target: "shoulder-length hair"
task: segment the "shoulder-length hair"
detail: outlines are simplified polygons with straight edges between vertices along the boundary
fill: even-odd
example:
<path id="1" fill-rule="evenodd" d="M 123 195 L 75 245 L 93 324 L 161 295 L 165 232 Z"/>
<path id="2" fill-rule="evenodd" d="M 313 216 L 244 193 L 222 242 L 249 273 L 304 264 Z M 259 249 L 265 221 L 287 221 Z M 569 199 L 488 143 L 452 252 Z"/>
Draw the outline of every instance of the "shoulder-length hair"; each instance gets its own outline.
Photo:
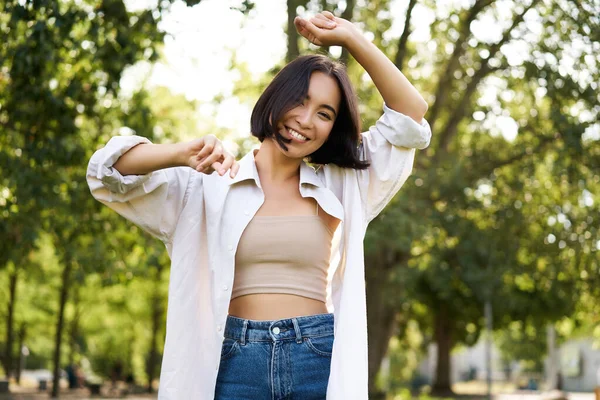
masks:
<path id="1" fill-rule="evenodd" d="M 277 124 L 286 112 L 297 106 L 306 98 L 312 73 L 318 71 L 330 76 L 336 80 L 341 93 L 340 109 L 327 141 L 317 150 L 308 156 L 310 162 L 316 164 L 326 164 L 331 163 L 341 167 L 359 169 L 365 169 L 370 165 L 367 161 L 361 160 L 359 148 L 361 141 L 361 123 L 358 111 L 357 97 L 343 64 L 334 61 L 324 55 L 306 55 L 297 58 L 288 64 L 278 73 L 259 98 L 252 112 L 251 119 L 251 133 L 262 142 L 267 138 L 274 138 L 283 149 L 287 150 L 286 144 L 292 141 L 283 137 L 277 130 Z"/>

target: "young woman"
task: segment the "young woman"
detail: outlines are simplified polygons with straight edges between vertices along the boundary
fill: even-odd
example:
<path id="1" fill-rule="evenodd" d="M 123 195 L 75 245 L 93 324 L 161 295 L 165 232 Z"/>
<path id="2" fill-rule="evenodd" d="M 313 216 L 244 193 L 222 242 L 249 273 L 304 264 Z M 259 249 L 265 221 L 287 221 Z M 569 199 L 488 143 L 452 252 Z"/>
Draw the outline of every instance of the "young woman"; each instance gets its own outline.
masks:
<path id="1" fill-rule="evenodd" d="M 417 91 L 385 55 L 363 37 L 351 23 L 325 11 L 309 20 L 295 19 L 298 32 L 316 45 L 343 45 L 366 70 L 385 100 L 384 114 L 370 130 L 361 135 L 356 96 L 343 67 L 324 56 L 301 56 L 280 71 L 259 99 L 250 118 L 252 133 L 261 143 L 260 149 L 250 152 L 238 163 L 211 134 L 187 143 L 155 145 L 140 136 L 114 137 L 90 159 L 87 177 L 93 196 L 165 242 L 172 261 L 167 319 L 167 331 L 160 382 L 159 399 L 367 399 L 368 368 L 363 239 L 367 225 L 391 199 L 410 175 L 416 148 L 426 148 L 432 132 L 423 117 L 428 106 Z M 305 159 L 320 167 L 314 169 L 305 163 Z"/>

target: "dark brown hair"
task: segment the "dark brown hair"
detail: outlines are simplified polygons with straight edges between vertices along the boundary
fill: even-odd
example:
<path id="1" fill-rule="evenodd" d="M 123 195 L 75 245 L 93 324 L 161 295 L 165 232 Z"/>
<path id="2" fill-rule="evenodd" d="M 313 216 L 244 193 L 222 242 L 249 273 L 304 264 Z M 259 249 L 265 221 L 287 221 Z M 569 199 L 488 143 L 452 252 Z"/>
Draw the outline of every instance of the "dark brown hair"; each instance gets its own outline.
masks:
<path id="1" fill-rule="evenodd" d="M 360 169 L 366 169 L 370 163 L 360 159 L 359 147 L 361 140 L 361 125 L 357 103 L 357 97 L 343 64 L 334 61 L 324 55 L 306 55 L 297 58 L 288 64 L 278 73 L 259 98 L 253 110 L 251 117 L 251 133 L 262 142 L 267 138 L 274 138 L 283 149 L 287 150 L 286 144 L 292 141 L 283 137 L 277 130 L 277 124 L 286 112 L 297 106 L 306 98 L 312 73 L 318 71 L 334 78 L 338 84 L 341 94 L 340 108 L 328 139 L 318 150 L 308 156 L 310 162 L 316 164 L 326 164 L 331 163 L 341 167 Z"/>

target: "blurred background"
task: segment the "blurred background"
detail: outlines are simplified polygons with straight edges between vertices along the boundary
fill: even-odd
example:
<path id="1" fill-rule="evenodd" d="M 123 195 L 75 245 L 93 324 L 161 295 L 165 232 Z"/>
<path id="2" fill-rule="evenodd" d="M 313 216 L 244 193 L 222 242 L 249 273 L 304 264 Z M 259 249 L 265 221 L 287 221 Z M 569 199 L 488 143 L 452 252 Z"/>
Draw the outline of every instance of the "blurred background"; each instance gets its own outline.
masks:
<path id="1" fill-rule="evenodd" d="M 371 399 L 446 398 L 592 398 L 600 383 L 600 1 L 596 0 L 344 0 L 176 0 L 0 0 L 0 378 L 0 391 L 10 398 L 35 398 L 34 393 L 80 399 L 91 394 L 156 398 L 165 329 L 169 260 L 163 245 L 97 202 L 91 196 L 84 177 L 90 155 L 115 135 L 141 134 L 159 144 L 187 140 L 210 133 L 218 135 L 239 157 L 259 142 L 249 136 L 250 111 L 261 92 L 279 69 L 298 54 L 323 53 L 345 62 L 360 97 L 364 130 L 382 114 L 382 99 L 361 67 L 341 47 L 317 48 L 298 36 L 291 23 L 296 15 L 308 16 L 325 9 L 354 22 L 411 80 L 430 105 L 426 118 L 434 129 L 431 147 L 418 153 L 412 176 L 387 208 L 370 226 L 365 240 L 369 341 L 369 380 Z"/>

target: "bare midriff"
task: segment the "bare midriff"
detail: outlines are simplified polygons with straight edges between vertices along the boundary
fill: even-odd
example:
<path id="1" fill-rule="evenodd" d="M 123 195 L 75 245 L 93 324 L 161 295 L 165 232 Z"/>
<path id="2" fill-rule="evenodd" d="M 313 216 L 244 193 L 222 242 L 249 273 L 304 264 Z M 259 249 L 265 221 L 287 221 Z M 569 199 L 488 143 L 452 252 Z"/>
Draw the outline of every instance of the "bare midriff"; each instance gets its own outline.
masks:
<path id="1" fill-rule="evenodd" d="M 270 293 L 256 293 L 236 297 L 230 301 L 228 314 L 239 318 L 265 321 L 328 313 L 326 305 L 323 301 L 292 294 Z M 298 190 L 299 182 L 299 176 L 294 180 L 290 180 L 287 185 L 271 184 L 265 177 L 260 176 L 266 200 L 256 214 L 257 216 L 308 215 L 319 215 L 331 231 L 334 233 L 341 221 L 326 213 L 319 207 L 313 198 L 303 198 Z"/>
<path id="2" fill-rule="evenodd" d="M 230 301 L 229 314 L 239 318 L 255 320 L 268 320 L 285 319 L 295 317 L 329 313 L 325 303 L 318 300 L 296 295 L 289 294 L 269 293 L 259 293 L 240 296 Z"/>

